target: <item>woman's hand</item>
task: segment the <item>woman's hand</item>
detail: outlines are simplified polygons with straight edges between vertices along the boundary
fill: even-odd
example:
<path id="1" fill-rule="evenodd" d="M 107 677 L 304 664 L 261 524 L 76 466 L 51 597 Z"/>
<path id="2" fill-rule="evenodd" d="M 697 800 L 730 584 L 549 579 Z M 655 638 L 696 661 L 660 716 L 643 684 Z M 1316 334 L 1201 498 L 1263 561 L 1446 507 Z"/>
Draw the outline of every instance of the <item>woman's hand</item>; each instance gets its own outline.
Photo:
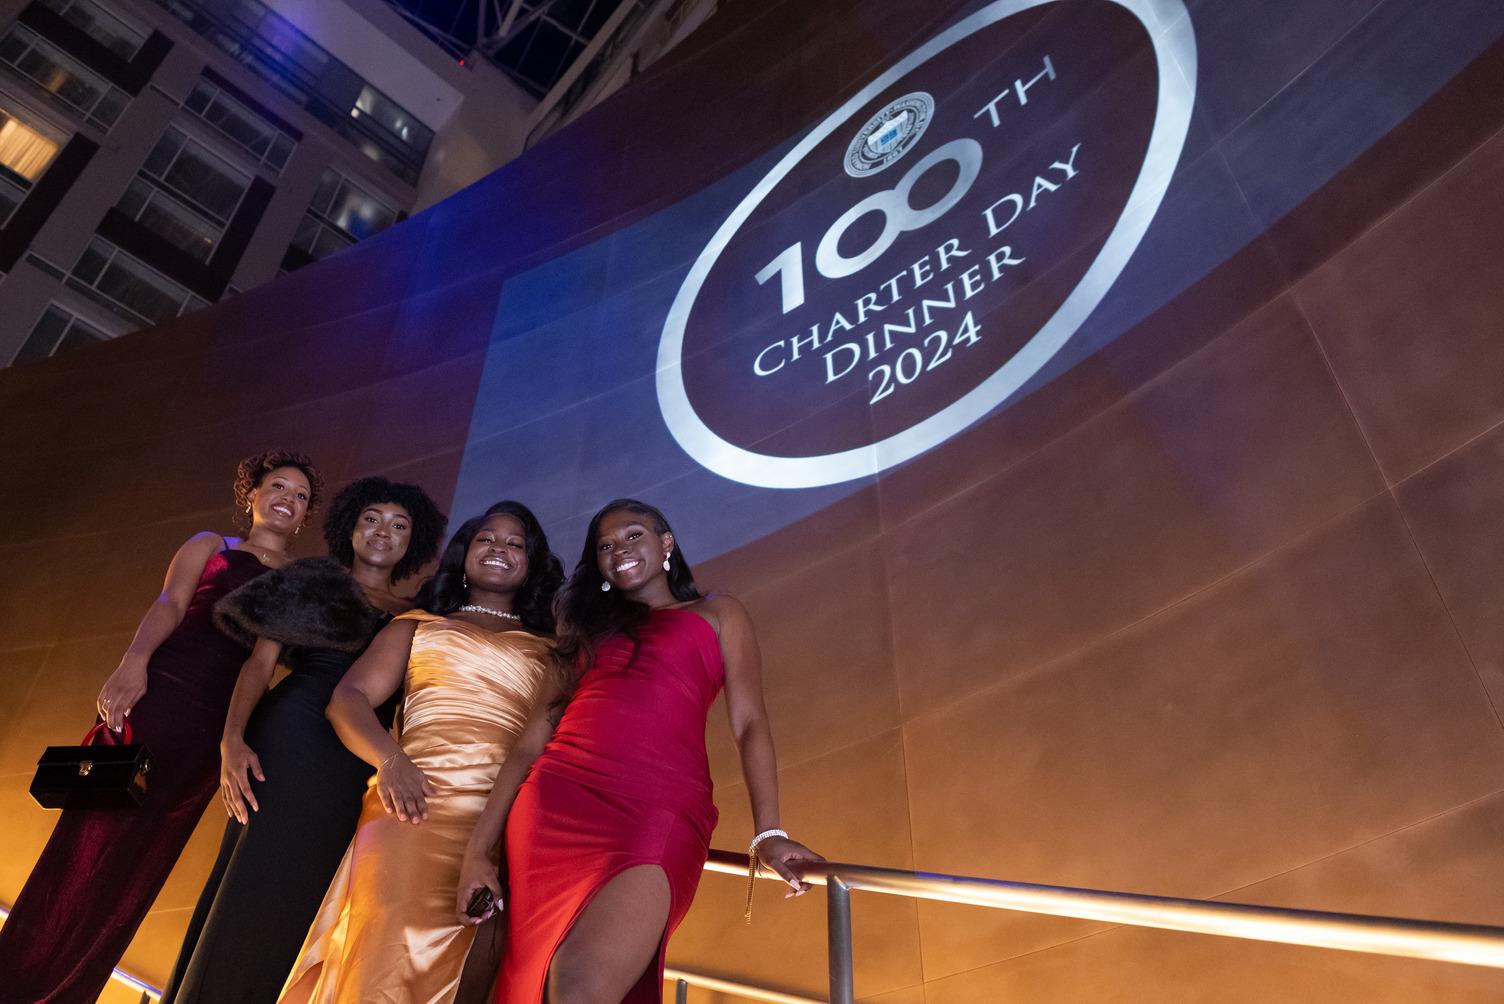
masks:
<path id="1" fill-rule="evenodd" d="M 377 774 L 377 790 L 385 810 L 390 814 L 395 814 L 399 820 L 418 825 L 428 818 L 426 797 L 437 793 L 432 783 L 404 752 L 398 752 L 385 761 Z"/>
<path id="2" fill-rule="evenodd" d="M 97 708 L 100 716 L 111 730 L 119 732 L 134 706 L 146 692 L 147 678 L 146 659 L 128 654 L 106 681 L 97 698 Z"/>
<path id="3" fill-rule="evenodd" d="M 479 925 L 502 910 L 502 900 L 498 869 L 488 858 L 467 852 L 462 861 L 459 882 L 456 893 L 456 913 L 462 923 L 468 925 Z M 471 916 L 467 911 L 472 898 L 482 888 L 489 889 L 492 895 L 492 906 L 480 916 Z"/>
<path id="4" fill-rule="evenodd" d="M 785 837 L 772 836 L 758 843 L 757 853 L 762 864 L 772 869 L 789 884 L 792 890 L 785 898 L 802 895 L 813 886 L 799 877 L 791 866 L 804 862 L 824 862 L 825 858 L 797 842 Z"/>
<path id="5" fill-rule="evenodd" d="M 263 783 L 266 779 L 256 754 L 239 736 L 224 738 L 221 743 L 221 796 L 228 814 L 242 824 L 248 823 L 247 804 L 250 811 L 260 811 L 249 779 L 250 775 Z"/>

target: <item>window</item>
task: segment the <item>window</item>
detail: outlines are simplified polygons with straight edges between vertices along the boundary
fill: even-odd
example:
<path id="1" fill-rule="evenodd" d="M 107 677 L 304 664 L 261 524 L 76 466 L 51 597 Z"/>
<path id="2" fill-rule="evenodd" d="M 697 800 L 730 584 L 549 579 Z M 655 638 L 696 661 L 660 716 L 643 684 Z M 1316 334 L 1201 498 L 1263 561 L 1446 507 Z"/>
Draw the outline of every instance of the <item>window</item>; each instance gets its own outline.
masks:
<path id="1" fill-rule="evenodd" d="M 415 184 L 420 174 L 422 161 L 414 157 L 389 138 L 366 127 L 364 123 L 352 117 L 342 121 L 326 119 L 336 132 L 367 157 L 381 165 L 409 184 Z"/>
<path id="2" fill-rule="evenodd" d="M 310 211 L 302 220 L 294 237 L 293 245 L 303 250 L 314 259 L 321 259 L 355 243 L 354 240 L 335 228 L 325 225 Z"/>
<path id="3" fill-rule="evenodd" d="M 213 224 L 169 194 L 138 176 L 130 185 L 118 206 L 121 211 L 200 262 L 206 262 L 210 257 L 222 233 L 222 228 Z"/>
<path id="4" fill-rule="evenodd" d="M 0 62 L 45 89 L 97 127 L 108 130 L 129 101 L 124 93 L 78 63 L 22 25 L 15 24 L 0 39 Z"/>
<path id="5" fill-rule="evenodd" d="M 330 54 L 307 36 L 293 24 L 257 0 L 233 0 L 232 5 L 236 19 L 256 32 L 285 63 L 285 67 L 294 76 L 303 76 L 316 82 L 333 60 Z"/>
<path id="6" fill-rule="evenodd" d="M 141 325 L 155 324 L 203 307 L 206 303 L 177 284 L 103 239 L 96 237 L 76 263 L 68 282 L 126 319 Z"/>
<path id="7" fill-rule="evenodd" d="M 82 348 L 107 340 L 109 336 L 81 320 L 73 313 L 55 304 L 50 304 L 34 326 L 28 338 L 17 353 L 12 363 L 20 363 Z"/>
<path id="8" fill-rule="evenodd" d="M 345 121 L 329 123 L 351 143 L 369 157 L 411 183 L 416 181 L 433 138 L 433 132 L 403 108 L 369 84 L 365 84 Z"/>
<path id="9" fill-rule="evenodd" d="M 124 60 L 132 60 L 146 39 L 148 33 L 128 23 L 118 15 L 94 0 L 41 0 L 43 5 L 53 10 Z"/>
<path id="10" fill-rule="evenodd" d="M 407 110 L 367 83 L 363 88 L 349 115 L 358 121 L 364 120 L 384 130 L 415 153 L 420 163 L 431 144 L 434 135 L 432 130 L 412 116 Z"/>
<path id="11" fill-rule="evenodd" d="M 219 131 L 274 171 L 281 171 L 296 143 L 291 137 L 212 83 L 200 81 L 184 104 L 187 109 L 215 126 Z"/>
<path id="12" fill-rule="evenodd" d="M 335 170 L 327 169 L 324 173 L 311 205 L 295 236 L 293 244 L 315 258 L 322 258 L 379 232 L 396 222 L 397 213 L 385 203 Z"/>
<path id="13" fill-rule="evenodd" d="M 434 133 L 399 104 L 366 83 L 362 77 L 302 33 L 296 26 L 257 0 L 155 0 L 200 35 L 248 67 L 358 149 L 408 183 L 416 185 Z M 352 105 L 350 94 L 358 94 Z"/>
<path id="14" fill-rule="evenodd" d="M 249 178 L 175 127 L 168 128 L 123 196 L 117 208 L 200 261 L 207 261 L 249 185 Z"/>
<path id="15" fill-rule="evenodd" d="M 63 137 L 50 131 L 44 131 L 17 117 L 4 105 L 0 105 L 0 226 L 4 223 L 52 162 L 62 145 Z"/>

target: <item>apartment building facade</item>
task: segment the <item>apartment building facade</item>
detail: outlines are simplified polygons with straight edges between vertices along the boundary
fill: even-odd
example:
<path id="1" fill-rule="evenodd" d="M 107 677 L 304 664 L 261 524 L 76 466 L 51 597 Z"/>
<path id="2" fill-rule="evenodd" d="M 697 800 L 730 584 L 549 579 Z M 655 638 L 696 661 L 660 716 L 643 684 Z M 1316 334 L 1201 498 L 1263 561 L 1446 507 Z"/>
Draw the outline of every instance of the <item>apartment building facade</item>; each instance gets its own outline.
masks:
<path id="1" fill-rule="evenodd" d="M 520 152 L 536 100 L 489 63 L 466 65 L 431 43 L 378 0 L 0 0 L 0 366 L 25 363 L 169 320 L 273 279 L 365 239 L 481 176 Z"/>

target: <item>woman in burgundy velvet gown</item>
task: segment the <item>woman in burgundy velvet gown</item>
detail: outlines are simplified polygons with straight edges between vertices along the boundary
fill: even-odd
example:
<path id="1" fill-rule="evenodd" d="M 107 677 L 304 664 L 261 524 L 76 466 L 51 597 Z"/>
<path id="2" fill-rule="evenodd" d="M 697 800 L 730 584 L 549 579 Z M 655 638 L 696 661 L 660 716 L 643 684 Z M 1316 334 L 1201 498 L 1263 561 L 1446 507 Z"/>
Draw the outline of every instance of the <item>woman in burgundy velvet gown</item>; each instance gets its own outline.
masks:
<path id="1" fill-rule="evenodd" d="M 205 808 L 219 789 L 219 742 L 230 695 L 248 648 L 217 630 L 211 613 L 216 600 L 287 559 L 287 545 L 318 501 L 320 478 L 305 456 L 273 450 L 241 461 L 236 484 L 237 500 L 249 516 L 250 528 L 243 540 L 203 531 L 190 538 L 173 557 L 162 591 L 146 613 L 122 661 L 96 699 L 100 719 L 118 734 L 128 722 L 135 741 L 147 745 L 154 758 L 143 804 L 129 809 L 65 809 L 0 932 L 0 1002 L 84 1004 L 98 997 L 174 866 Z"/>
<path id="2" fill-rule="evenodd" d="M 701 595 L 663 514 L 644 503 L 624 499 L 610 503 L 591 521 L 580 562 L 562 595 L 558 651 L 571 672 L 561 674 L 553 700 L 541 700 L 505 763 L 465 853 L 455 907 L 462 913 L 482 886 L 500 903 L 502 889 L 494 859 L 504 825 L 509 894 L 504 917 L 508 939 L 495 998 L 498 1004 L 570 1004 L 577 1001 L 661 1001 L 666 942 L 690 907 L 717 819 L 704 739 L 708 710 L 723 686 L 754 814 L 753 853 L 801 893 L 809 888 L 790 866 L 822 859 L 779 829 L 776 759 L 761 690 L 760 657 L 749 616 L 733 597 Z"/>

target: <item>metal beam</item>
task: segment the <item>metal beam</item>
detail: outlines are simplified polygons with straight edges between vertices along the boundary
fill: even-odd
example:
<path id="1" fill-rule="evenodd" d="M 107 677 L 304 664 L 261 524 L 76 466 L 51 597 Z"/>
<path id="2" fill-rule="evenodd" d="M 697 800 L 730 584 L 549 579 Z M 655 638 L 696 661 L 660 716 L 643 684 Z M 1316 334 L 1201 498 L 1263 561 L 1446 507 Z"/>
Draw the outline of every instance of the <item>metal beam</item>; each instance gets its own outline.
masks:
<path id="1" fill-rule="evenodd" d="M 523 5 L 523 0 L 512 0 L 504 16 L 500 17 L 497 31 L 495 36 L 499 44 L 510 37 L 515 23 Z M 542 7 L 548 6 L 545 2 Z"/>
<path id="2" fill-rule="evenodd" d="M 628 15 L 638 5 L 638 0 L 622 0 L 617 7 L 584 49 L 531 113 L 525 127 L 524 149 L 530 144 L 532 134 L 573 85 L 575 81 L 616 32 Z"/>

